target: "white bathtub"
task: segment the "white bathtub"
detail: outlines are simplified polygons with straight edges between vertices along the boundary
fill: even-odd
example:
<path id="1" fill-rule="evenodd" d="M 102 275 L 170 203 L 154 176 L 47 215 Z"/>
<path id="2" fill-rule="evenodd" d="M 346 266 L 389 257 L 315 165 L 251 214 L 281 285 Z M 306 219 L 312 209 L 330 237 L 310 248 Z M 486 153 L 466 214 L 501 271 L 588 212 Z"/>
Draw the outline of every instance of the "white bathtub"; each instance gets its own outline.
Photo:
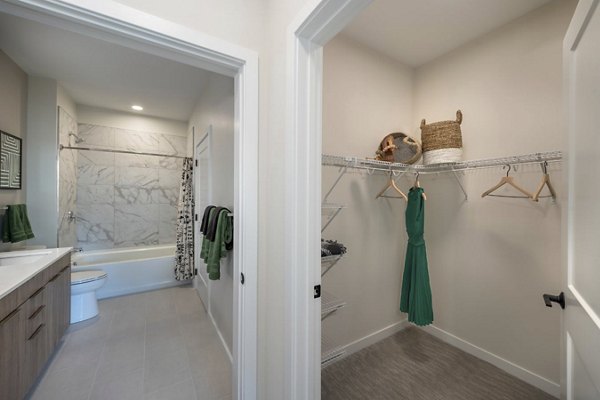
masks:
<path id="1" fill-rule="evenodd" d="M 100 269 L 108 273 L 106 284 L 96 292 L 99 299 L 175 286 L 185 283 L 175 280 L 174 276 L 175 258 L 175 245 L 158 245 L 157 246 L 125 248 L 88 251 L 72 254 L 73 271 L 81 270 Z"/>

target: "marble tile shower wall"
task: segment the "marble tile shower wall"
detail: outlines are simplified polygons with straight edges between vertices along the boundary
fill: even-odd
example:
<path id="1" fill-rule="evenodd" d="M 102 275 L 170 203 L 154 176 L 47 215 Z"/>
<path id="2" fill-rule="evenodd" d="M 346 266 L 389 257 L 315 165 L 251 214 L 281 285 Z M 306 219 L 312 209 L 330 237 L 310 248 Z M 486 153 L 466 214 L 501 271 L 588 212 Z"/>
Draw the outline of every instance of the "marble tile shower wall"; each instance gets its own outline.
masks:
<path id="1" fill-rule="evenodd" d="M 73 150 L 61 150 L 59 158 L 59 192 L 58 237 L 58 244 L 60 247 L 71 246 L 75 246 L 77 242 L 76 229 L 76 223 L 71 219 L 67 218 L 67 213 L 71 211 L 76 214 L 77 161 L 78 157 L 77 151 Z M 78 127 L 75 119 L 61 107 L 59 107 L 58 116 L 58 123 L 59 143 L 65 145 L 73 144 L 72 137 L 70 134 L 77 134 Z"/>
<path id="2" fill-rule="evenodd" d="M 175 243 L 176 220 L 182 160 L 177 158 L 87 151 L 80 151 L 77 166 L 77 207 L 78 211 L 77 230 L 78 246 L 87 250 Z M 87 147 L 97 147 L 186 156 L 187 138 L 180 136 L 130 130 L 87 124 L 79 124 L 79 135 Z"/>

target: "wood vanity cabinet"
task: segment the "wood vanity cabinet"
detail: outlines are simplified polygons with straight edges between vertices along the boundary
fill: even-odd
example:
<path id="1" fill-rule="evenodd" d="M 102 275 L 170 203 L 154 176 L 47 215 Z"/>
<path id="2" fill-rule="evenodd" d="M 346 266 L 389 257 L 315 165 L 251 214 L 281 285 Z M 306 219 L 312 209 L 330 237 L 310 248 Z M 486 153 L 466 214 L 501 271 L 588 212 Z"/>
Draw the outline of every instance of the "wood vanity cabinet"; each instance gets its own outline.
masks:
<path id="1" fill-rule="evenodd" d="M 26 395 L 42 370 L 69 325 L 70 315 L 70 255 L 68 254 L 34 276 L 0 300 L 0 400 L 20 400 Z"/>

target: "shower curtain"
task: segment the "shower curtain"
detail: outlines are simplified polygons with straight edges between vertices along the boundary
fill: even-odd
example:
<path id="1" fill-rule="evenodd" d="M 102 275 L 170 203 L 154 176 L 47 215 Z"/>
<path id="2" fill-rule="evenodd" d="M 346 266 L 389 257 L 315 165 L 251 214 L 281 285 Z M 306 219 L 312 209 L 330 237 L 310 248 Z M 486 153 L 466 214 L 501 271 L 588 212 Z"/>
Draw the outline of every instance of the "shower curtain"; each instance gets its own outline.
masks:
<path id="1" fill-rule="evenodd" d="M 193 278 L 194 274 L 194 247 L 193 216 L 194 210 L 193 187 L 193 161 L 190 157 L 183 160 L 183 167 L 178 206 L 178 211 L 176 235 L 176 257 L 175 276 L 176 280 L 188 280 Z"/>

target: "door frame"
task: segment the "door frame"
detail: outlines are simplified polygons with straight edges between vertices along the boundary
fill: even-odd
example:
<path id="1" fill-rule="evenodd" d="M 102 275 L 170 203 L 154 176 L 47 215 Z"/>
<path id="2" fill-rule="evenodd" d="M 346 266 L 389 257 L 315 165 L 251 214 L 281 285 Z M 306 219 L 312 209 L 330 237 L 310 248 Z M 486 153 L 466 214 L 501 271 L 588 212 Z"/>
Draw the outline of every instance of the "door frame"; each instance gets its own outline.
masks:
<path id="1" fill-rule="evenodd" d="M 320 259 L 321 151 L 322 133 L 321 129 L 322 115 L 322 50 L 324 45 L 374 0 L 318 0 L 310 3 L 295 19 L 287 29 L 287 63 L 286 158 L 285 172 L 286 190 L 285 267 L 286 297 L 286 323 L 285 398 L 292 400 L 320 400 L 321 318 L 321 298 L 314 299 L 313 290 L 321 282 Z"/>
<path id="2" fill-rule="evenodd" d="M 227 42 L 223 40 L 123 5 L 111 0 L 8 0 L 0 3 L 0 11 L 46 24 L 77 33 L 83 34 L 234 78 L 235 84 L 234 206 L 236 214 L 234 221 L 234 240 L 236 247 L 234 254 L 234 276 L 245 275 L 245 283 L 235 280 L 234 292 L 233 331 L 234 336 L 233 391 L 235 399 L 254 400 L 257 396 L 257 328 L 258 190 L 258 56 L 256 52 Z"/>

